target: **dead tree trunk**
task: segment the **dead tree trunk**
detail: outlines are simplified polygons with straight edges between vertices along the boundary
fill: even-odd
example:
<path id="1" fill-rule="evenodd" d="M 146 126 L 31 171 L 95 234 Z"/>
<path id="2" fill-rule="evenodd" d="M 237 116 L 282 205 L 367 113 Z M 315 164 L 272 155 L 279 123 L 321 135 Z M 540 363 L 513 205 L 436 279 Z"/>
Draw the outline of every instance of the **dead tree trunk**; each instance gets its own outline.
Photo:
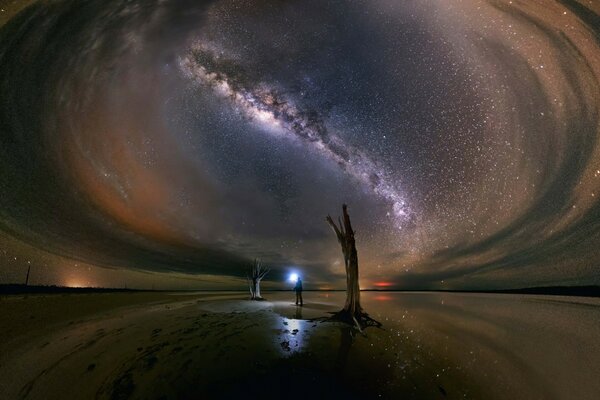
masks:
<path id="1" fill-rule="evenodd" d="M 270 270 L 268 268 L 264 268 L 260 261 L 255 259 L 253 263 L 250 265 L 247 276 L 251 296 L 251 300 L 264 300 L 261 296 L 260 289 L 260 283 L 263 278 L 267 275 Z"/>
<path id="2" fill-rule="evenodd" d="M 347 211 L 347 205 L 343 203 L 343 223 L 341 218 L 338 218 L 339 227 L 329 215 L 325 218 L 334 231 L 341 246 L 345 264 L 347 291 L 347 298 L 343 309 L 337 314 L 337 318 L 351 323 L 355 323 L 359 329 L 373 322 L 377 325 L 381 325 L 372 319 L 363 311 L 360 301 L 359 273 L 358 268 L 358 259 L 354 235 L 349 215 Z"/>
<path id="3" fill-rule="evenodd" d="M 338 217 L 339 228 L 335 223 L 330 216 L 327 216 L 327 221 L 334 231 L 341 246 L 344 259 L 346 275 L 347 295 L 345 305 L 343 310 L 354 316 L 359 315 L 362 311 L 360 304 L 360 295 L 357 252 L 355 243 L 354 232 L 351 225 L 350 218 L 347 211 L 347 207 L 344 203 L 343 208 L 343 221 Z"/>

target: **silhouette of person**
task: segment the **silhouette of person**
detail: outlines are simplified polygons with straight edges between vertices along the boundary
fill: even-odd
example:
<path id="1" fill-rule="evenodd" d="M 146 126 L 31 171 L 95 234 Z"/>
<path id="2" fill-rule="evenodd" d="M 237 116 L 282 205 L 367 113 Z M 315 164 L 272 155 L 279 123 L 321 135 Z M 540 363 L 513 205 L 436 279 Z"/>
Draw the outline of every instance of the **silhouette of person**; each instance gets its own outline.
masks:
<path id="1" fill-rule="evenodd" d="M 300 302 L 300 306 L 303 306 L 302 290 L 303 290 L 302 282 L 301 278 L 298 278 L 296 283 L 293 289 L 295 291 L 296 295 L 296 303 L 294 304 L 298 305 L 298 302 Z"/>

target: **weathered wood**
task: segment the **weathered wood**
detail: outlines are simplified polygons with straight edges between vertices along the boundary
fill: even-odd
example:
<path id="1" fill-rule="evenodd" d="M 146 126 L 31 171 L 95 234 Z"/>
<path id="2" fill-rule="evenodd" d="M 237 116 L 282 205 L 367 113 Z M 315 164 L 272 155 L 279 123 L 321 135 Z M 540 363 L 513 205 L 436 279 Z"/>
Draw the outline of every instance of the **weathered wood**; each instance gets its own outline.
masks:
<path id="1" fill-rule="evenodd" d="M 358 258 L 355 240 L 355 233 L 352 227 L 346 204 L 343 204 L 342 208 L 343 212 L 343 223 L 341 218 L 338 218 L 339 227 L 328 214 L 326 220 L 332 228 L 341 246 L 344 260 L 346 274 L 347 294 L 345 305 L 342 311 L 348 314 L 348 317 L 354 320 L 361 320 L 364 314 L 360 302 L 359 272 L 358 269 Z"/>
<path id="2" fill-rule="evenodd" d="M 263 278 L 270 272 L 270 269 L 264 267 L 259 260 L 255 259 L 250 266 L 247 274 L 247 278 L 249 285 L 251 300 L 262 300 L 260 289 L 260 283 Z"/>

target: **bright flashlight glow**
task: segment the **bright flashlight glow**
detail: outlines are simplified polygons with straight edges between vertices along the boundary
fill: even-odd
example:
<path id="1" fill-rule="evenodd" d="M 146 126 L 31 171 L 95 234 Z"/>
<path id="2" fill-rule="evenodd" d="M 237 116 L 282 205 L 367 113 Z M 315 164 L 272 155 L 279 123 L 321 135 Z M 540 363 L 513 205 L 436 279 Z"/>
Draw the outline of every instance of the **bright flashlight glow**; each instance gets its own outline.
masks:
<path id="1" fill-rule="evenodd" d="M 296 282 L 298 279 L 298 274 L 296 273 L 292 273 L 291 275 L 290 273 L 289 281 L 291 281 Z"/>

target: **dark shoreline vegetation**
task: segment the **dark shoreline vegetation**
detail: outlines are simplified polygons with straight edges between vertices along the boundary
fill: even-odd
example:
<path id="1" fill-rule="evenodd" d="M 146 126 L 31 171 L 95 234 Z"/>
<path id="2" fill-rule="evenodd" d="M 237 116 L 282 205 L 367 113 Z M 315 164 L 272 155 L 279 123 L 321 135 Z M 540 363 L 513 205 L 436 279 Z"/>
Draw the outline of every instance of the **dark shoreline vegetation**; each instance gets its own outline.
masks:
<path id="1" fill-rule="evenodd" d="M 395 290 L 393 289 L 363 289 L 360 291 L 369 292 L 405 292 L 409 293 L 422 292 L 463 293 L 519 294 L 546 295 L 573 296 L 584 297 L 600 297 L 600 286 L 591 285 L 587 286 L 563 286 L 537 287 L 513 289 L 491 290 L 440 290 L 412 289 Z M 244 292 L 244 290 L 217 290 L 213 289 L 209 290 L 196 289 L 184 290 L 163 290 L 120 288 L 80 287 L 69 287 L 49 285 L 2 284 L 0 287 L 0 295 L 37 294 L 91 293 L 111 293 L 134 292 Z M 320 290 L 315 290 L 305 289 L 304 292 L 334 292 L 345 291 L 342 289 Z M 262 290 L 266 293 L 273 292 L 291 291 L 288 289 L 271 289 L 267 290 Z"/>

